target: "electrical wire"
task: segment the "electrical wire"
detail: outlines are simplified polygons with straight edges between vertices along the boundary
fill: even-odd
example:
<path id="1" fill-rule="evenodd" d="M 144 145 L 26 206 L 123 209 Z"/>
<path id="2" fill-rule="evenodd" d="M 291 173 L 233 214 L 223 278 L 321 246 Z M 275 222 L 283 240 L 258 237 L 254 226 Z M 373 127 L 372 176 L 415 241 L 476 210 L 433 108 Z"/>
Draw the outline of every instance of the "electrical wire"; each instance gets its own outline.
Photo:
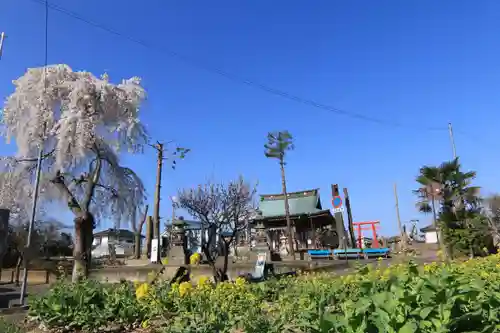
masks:
<path id="1" fill-rule="evenodd" d="M 44 62 L 45 68 L 48 64 L 48 31 L 49 11 L 49 4 L 47 0 L 45 2 L 44 0 L 45 8 L 45 47 Z"/>
<path id="2" fill-rule="evenodd" d="M 434 127 L 420 126 L 381 119 L 357 113 L 344 110 L 306 98 L 301 97 L 240 76 L 201 62 L 195 59 L 163 46 L 155 45 L 123 33 L 92 20 L 88 19 L 77 13 L 60 6 L 53 3 L 48 3 L 44 0 L 28 0 L 32 2 L 45 5 L 50 9 L 58 12 L 89 25 L 139 45 L 145 48 L 157 51 L 179 60 L 189 65 L 224 77 L 232 81 L 258 89 L 273 95 L 287 99 L 292 101 L 347 117 L 359 120 L 388 126 L 404 128 L 410 128 L 421 131 L 447 131 L 447 127 Z"/>
<path id="3" fill-rule="evenodd" d="M 49 11 L 49 2 L 46 0 L 44 2 L 43 0 L 45 7 L 45 35 L 44 56 L 44 90 L 48 89 L 47 88 L 47 76 L 48 56 L 48 31 Z"/>

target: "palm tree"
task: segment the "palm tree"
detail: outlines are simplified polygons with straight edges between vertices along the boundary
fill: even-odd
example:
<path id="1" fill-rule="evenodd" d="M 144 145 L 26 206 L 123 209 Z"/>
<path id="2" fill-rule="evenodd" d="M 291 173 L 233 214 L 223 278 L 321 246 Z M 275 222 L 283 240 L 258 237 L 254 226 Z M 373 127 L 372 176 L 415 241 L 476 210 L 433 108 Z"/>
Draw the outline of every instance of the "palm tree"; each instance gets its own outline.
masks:
<path id="1" fill-rule="evenodd" d="M 433 212 L 433 223 L 438 232 L 438 241 L 442 247 L 444 242 L 442 231 L 437 225 L 437 216 L 436 203 L 440 204 L 438 208 L 439 212 L 440 220 L 446 224 L 445 227 L 452 227 L 462 221 L 468 226 L 467 220 L 470 214 L 478 210 L 480 201 L 479 196 L 479 187 L 471 186 L 471 182 L 475 178 L 476 173 L 472 171 L 468 172 L 462 172 L 458 158 L 451 161 L 443 163 L 439 166 L 425 166 L 421 168 L 416 180 L 420 185 L 419 189 L 414 191 L 419 197 L 417 204 L 419 211 L 426 213 Z M 443 247 L 445 254 L 448 257 L 447 248 Z"/>
<path id="2" fill-rule="evenodd" d="M 294 243 L 292 233 L 292 226 L 290 216 L 288 197 L 286 185 L 285 168 L 285 159 L 287 152 L 294 149 L 293 138 L 291 134 L 287 131 L 281 131 L 279 132 L 269 132 L 267 136 L 268 142 L 264 145 L 265 149 L 265 157 L 272 158 L 278 159 L 281 171 L 282 189 L 284 198 L 286 222 L 287 222 L 287 232 L 290 255 L 294 256 Z"/>

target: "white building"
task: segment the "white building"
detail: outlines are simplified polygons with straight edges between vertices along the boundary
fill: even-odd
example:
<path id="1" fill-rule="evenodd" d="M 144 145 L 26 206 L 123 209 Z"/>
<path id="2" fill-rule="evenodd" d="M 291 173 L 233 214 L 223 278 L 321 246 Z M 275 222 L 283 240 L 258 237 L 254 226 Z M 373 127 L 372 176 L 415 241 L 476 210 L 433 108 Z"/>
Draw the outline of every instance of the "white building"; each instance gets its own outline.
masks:
<path id="1" fill-rule="evenodd" d="M 109 228 L 111 229 L 104 230 L 94 234 L 93 237 L 93 244 L 92 257 L 97 258 L 102 257 L 109 256 L 110 246 L 114 247 L 117 256 L 121 257 L 125 257 L 130 256 L 134 254 L 135 240 L 135 235 L 132 231 L 124 229 L 117 229 Z M 145 236 L 140 236 L 143 238 Z"/>
<path id="2" fill-rule="evenodd" d="M 437 244 L 438 242 L 438 240 L 437 231 L 435 227 L 431 225 L 428 226 L 421 229 L 419 230 L 424 234 L 425 242 L 425 243 L 430 244 Z"/>

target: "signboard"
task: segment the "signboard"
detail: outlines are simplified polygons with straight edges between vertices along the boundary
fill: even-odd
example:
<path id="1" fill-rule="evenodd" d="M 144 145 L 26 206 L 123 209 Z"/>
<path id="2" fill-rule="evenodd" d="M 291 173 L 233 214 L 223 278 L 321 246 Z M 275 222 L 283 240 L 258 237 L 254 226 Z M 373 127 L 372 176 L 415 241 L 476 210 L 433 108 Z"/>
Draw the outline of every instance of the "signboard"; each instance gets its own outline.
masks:
<path id="1" fill-rule="evenodd" d="M 340 213 L 344 211 L 343 202 L 341 197 L 339 196 L 334 196 L 332 200 L 332 204 L 334 213 Z"/>
<path id="2" fill-rule="evenodd" d="M 159 248 L 159 244 L 158 239 L 152 239 L 151 242 L 151 252 L 150 259 L 152 263 L 156 263 L 157 261 Z"/>

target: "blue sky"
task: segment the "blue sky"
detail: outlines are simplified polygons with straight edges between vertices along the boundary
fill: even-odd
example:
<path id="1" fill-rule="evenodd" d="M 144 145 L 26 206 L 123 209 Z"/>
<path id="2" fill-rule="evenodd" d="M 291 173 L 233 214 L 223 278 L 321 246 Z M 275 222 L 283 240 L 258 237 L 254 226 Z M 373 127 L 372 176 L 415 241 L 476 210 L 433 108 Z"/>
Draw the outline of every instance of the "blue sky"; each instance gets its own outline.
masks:
<path id="1" fill-rule="evenodd" d="M 500 50 L 498 39 L 500 28 L 500 1 L 331 1 L 262 1 L 144 1 L 52 0 L 55 4 L 145 42 L 148 48 L 51 10 L 49 20 L 49 64 L 66 63 L 76 70 L 88 70 L 97 75 L 107 71 L 115 82 L 133 76 L 141 76 L 150 97 L 144 106 L 143 119 L 155 140 L 174 140 L 193 151 L 174 171 L 167 169 L 164 174 L 162 216 L 169 217 L 171 213 L 168 197 L 181 188 L 193 186 L 211 179 L 226 181 L 242 174 L 250 181 L 259 182 L 259 193 L 281 192 L 280 172 L 277 163 L 263 157 L 263 145 L 268 131 L 286 129 L 296 137 L 296 150 L 290 153 L 287 168 L 288 187 L 290 191 L 320 187 L 324 206 L 329 207 L 331 182 L 350 189 L 354 220 L 381 220 L 384 234 L 396 232 L 393 184 L 398 183 L 402 221 L 419 218 L 423 227 L 429 219 L 414 209 L 415 176 L 422 164 L 438 164 L 452 156 L 446 128 L 450 120 L 456 132 L 456 146 L 465 168 L 478 171 L 477 183 L 486 195 L 500 190 L 497 174 L 499 158 L 494 142 L 500 107 Z M 44 65 L 44 6 L 31 0 L 5 0 L 0 9 L 0 30 L 8 34 L 0 67 L 0 95 L 2 99 L 13 91 L 12 80 L 22 75 L 27 68 Z M 171 50 L 241 77 L 343 110 L 383 120 L 387 125 L 360 120 L 286 99 L 179 60 L 164 50 Z M 147 150 L 145 155 L 125 158 L 125 163 L 137 170 L 146 184 L 152 201 L 154 187 L 155 153 Z M 0 153 L 10 154 L 14 148 L 2 143 Z M 429 127 L 444 128 L 440 131 L 427 131 Z M 394 122 L 407 124 L 403 127 L 391 126 Z"/>

